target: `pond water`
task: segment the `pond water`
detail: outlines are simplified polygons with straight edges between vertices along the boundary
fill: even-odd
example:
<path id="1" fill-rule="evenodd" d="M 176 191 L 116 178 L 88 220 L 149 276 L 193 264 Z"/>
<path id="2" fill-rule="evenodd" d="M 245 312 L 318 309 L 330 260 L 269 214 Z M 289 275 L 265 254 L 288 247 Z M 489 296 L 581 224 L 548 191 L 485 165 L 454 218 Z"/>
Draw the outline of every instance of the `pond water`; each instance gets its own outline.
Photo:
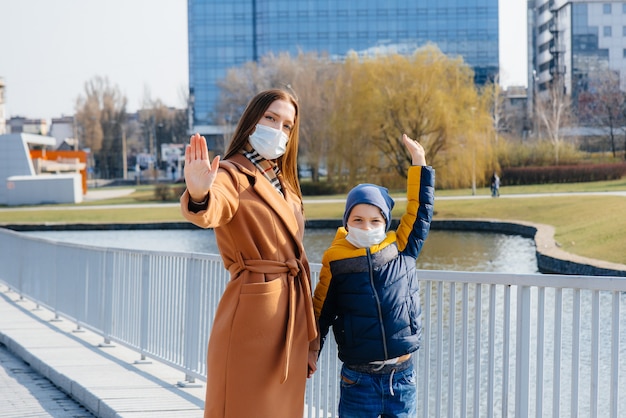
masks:
<path id="1" fill-rule="evenodd" d="M 432 270 L 475 271 L 524 274 L 531 273 L 538 273 L 534 241 L 530 239 L 512 235 L 458 231 L 440 231 L 434 230 L 430 232 L 418 261 L 418 268 Z M 192 230 L 136 230 L 48 231 L 25 232 L 25 233 L 59 241 L 88 245 L 131 249 L 179 252 L 218 253 L 213 230 L 190 229 Z M 335 229 L 308 229 L 305 234 L 304 244 L 310 261 L 314 263 L 320 263 L 323 251 L 328 246 L 335 234 Z"/>

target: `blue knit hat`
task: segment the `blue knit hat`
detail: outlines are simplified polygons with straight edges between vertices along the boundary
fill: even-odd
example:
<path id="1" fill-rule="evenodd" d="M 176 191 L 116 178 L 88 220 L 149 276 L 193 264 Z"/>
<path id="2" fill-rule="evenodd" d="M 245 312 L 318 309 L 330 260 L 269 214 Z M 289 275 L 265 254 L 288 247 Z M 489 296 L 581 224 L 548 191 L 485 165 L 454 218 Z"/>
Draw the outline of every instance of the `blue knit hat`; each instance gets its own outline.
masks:
<path id="1" fill-rule="evenodd" d="M 386 231 L 390 230 L 391 222 L 391 212 L 395 204 L 394 200 L 390 197 L 386 188 L 373 184 L 361 184 L 354 187 L 348 194 L 346 202 L 346 206 L 343 218 L 343 226 L 346 227 L 351 210 L 358 204 L 370 204 L 378 207 L 381 211 L 386 221 Z"/>

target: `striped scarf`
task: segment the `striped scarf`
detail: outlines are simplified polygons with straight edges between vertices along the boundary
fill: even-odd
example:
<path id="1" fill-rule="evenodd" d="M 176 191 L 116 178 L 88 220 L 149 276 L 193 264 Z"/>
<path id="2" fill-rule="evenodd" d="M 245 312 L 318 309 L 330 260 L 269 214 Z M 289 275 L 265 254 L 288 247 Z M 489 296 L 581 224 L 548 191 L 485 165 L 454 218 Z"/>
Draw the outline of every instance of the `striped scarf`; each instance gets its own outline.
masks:
<path id="1" fill-rule="evenodd" d="M 242 152 L 261 172 L 270 182 L 281 196 L 284 196 L 282 186 L 278 178 L 280 171 L 279 167 L 274 163 L 260 156 L 258 152 L 252 148 L 250 144 L 246 144 Z"/>

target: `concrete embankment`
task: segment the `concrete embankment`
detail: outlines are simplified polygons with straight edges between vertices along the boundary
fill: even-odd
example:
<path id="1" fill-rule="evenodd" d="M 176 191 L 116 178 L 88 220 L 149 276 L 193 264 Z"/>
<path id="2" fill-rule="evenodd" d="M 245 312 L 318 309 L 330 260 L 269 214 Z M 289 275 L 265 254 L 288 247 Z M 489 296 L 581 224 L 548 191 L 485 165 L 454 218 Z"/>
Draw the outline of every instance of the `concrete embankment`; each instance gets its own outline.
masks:
<path id="1" fill-rule="evenodd" d="M 455 220 L 442 220 L 433 222 L 432 229 L 460 231 L 458 230 L 511 234 L 518 235 L 535 240 L 538 270 L 543 273 L 549 273 L 575 275 L 602 276 L 613 276 L 626 277 L 626 265 L 608 262 L 584 257 L 569 253 L 560 249 L 554 238 L 555 228 L 549 225 L 529 223 L 520 221 L 482 220 L 459 219 Z"/>

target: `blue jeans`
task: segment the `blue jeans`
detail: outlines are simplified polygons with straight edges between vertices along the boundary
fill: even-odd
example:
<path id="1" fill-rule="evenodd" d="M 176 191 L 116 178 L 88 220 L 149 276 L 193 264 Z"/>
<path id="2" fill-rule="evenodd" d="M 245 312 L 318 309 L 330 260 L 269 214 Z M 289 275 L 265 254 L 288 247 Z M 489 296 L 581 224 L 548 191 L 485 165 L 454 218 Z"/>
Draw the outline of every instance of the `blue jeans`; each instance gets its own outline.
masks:
<path id="1" fill-rule="evenodd" d="M 403 371 L 384 374 L 364 373 L 352 370 L 343 364 L 341 371 L 341 382 L 339 409 L 339 418 L 375 418 L 379 417 L 388 418 L 413 418 L 417 417 L 416 404 L 416 374 L 413 364 L 413 360 L 409 360 L 411 363 L 409 367 Z"/>

